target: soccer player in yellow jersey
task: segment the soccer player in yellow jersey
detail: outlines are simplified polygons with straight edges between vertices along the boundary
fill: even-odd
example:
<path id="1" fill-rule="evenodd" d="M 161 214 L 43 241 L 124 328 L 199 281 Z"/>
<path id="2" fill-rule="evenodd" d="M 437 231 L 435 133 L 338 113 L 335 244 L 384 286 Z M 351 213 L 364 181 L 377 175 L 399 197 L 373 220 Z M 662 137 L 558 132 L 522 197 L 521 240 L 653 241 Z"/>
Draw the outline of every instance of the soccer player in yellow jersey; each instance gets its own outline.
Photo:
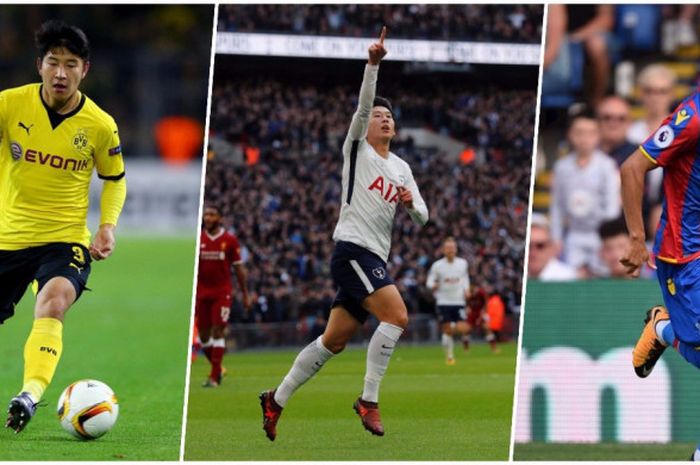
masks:
<path id="1" fill-rule="evenodd" d="M 90 67 L 88 39 L 82 30 L 61 21 L 52 20 L 44 23 L 35 34 L 38 51 L 37 66 L 42 82 L 0 91 L 0 323 L 11 317 L 17 304 L 34 279 L 38 284 L 34 314 L 35 319 L 24 348 L 24 377 L 22 389 L 10 402 L 6 426 L 18 432 L 22 431 L 36 411 L 36 407 L 52 379 L 62 352 L 62 331 L 64 315 L 86 287 L 91 261 L 109 258 L 115 247 L 114 230 L 126 196 L 125 174 L 117 128 L 112 118 L 78 90 Z M 87 227 L 88 193 L 93 169 L 104 182 L 100 199 L 101 217 L 99 229 L 92 240 Z"/>

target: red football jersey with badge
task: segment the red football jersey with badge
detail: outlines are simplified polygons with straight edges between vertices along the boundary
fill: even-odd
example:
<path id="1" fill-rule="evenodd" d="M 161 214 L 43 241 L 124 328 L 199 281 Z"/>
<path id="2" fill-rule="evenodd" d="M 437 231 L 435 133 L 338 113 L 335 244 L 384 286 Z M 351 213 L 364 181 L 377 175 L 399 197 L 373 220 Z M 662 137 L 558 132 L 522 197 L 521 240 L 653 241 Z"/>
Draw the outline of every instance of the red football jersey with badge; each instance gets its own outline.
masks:
<path id="1" fill-rule="evenodd" d="M 241 263 L 240 246 L 237 237 L 221 228 L 218 234 L 212 236 L 205 230 L 201 230 L 197 293 L 199 297 L 206 295 L 225 293 L 230 294 L 232 290 L 232 265 Z"/>

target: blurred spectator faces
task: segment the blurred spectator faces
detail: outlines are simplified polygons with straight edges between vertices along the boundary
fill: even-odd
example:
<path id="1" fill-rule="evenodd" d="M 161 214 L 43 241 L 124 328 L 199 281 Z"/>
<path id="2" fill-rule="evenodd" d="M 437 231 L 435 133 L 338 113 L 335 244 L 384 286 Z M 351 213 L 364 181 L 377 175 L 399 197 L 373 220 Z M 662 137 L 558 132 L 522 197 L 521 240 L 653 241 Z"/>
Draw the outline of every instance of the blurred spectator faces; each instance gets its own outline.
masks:
<path id="1" fill-rule="evenodd" d="M 586 156 L 591 155 L 598 146 L 600 141 L 600 130 L 598 122 L 594 119 L 586 115 L 582 115 L 574 118 L 568 130 L 568 139 L 574 153 L 578 156 Z"/>
<path id="2" fill-rule="evenodd" d="M 627 132 L 631 123 L 630 114 L 630 107 L 626 100 L 617 96 L 610 96 L 603 99 L 596 109 L 596 114 L 600 130 L 600 146 L 603 151 L 610 154 L 614 148 L 627 142 Z"/>
<path id="3" fill-rule="evenodd" d="M 671 109 L 671 106 L 674 100 L 674 87 L 676 83 L 676 77 L 674 72 L 665 66 L 660 64 L 652 64 L 643 69 L 638 78 L 638 82 L 640 89 L 640 95 L 642 104 L 646 113 L 650 116 L 660 117 L 661 116 L 666 117 Z"/>
<path id="4" fill-rule="evenodd" d="M 600 256 L 608 271 L 610 277 L 615 278 L 625 278 L 629 277 L 624 266 L 620 263 L 620 259 L 624 254 L 629 246 L 630 240 L 624 219 L 619 218 L 601 224 L 599 231 L 602 243 L 601 242 Z"/>
<path id="5" fill-rule="evenodd" d="M 557 255 L 555 247 L 550 234 L 549 228 L 533 222 L 530 234 L 529 250 L 528 277 L 538 277 L 549 261 Z"/>

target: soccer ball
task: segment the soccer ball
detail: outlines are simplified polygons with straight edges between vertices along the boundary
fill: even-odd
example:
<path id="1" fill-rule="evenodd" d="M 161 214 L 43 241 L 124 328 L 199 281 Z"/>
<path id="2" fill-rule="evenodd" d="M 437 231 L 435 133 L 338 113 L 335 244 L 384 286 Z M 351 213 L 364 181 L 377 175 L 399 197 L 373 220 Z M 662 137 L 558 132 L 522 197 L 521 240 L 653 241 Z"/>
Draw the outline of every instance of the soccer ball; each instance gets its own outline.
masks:
<path id="1" fill-rule="evenodd" d="M 99 438 L 110 430 L 114 425 L 118 417 L 119 407 L 117 399 L 111 388 L 102 382 L 94 380 L 81 380 L 73 383 L 65 389 L 59 399 L 57 409 L 58 417 L 63 429 L 75 437 L 86 440 Z"/>

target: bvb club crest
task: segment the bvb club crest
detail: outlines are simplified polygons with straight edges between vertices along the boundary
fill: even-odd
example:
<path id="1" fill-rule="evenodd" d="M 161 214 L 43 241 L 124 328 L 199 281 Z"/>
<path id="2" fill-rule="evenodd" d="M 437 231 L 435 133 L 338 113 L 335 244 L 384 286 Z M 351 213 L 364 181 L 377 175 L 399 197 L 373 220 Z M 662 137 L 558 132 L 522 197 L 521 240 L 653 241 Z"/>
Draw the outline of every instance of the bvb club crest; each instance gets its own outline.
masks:
<path id="1" fill-rule="evenodd" d="M 81 153 L 88 147 L 88 138 L 85 130 L 81 128 L 75 134 L 72 139 L 72 144 L 75 150 Z"/>

